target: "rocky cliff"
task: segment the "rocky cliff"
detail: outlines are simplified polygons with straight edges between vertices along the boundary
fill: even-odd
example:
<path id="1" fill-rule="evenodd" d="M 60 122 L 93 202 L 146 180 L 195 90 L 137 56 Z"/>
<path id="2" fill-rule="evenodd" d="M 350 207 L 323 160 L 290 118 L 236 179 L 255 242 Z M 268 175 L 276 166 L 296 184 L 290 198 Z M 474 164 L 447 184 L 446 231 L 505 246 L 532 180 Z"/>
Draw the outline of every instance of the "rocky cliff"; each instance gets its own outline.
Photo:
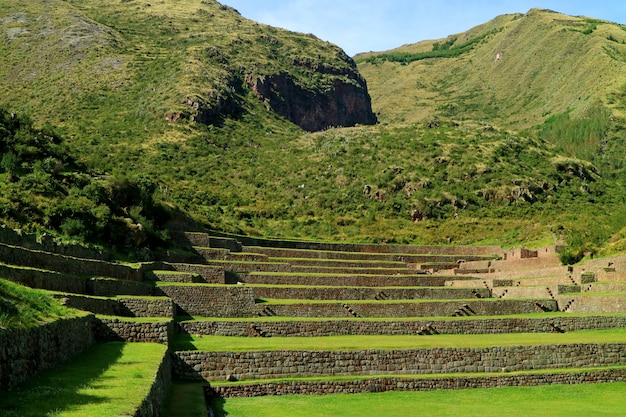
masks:
<path id="1" fill-rule="evenodd" d="M 296 79 L 286 72 L 253 77 L 248 77 L 247 84 L 259 99 L 263 100 L 275 112 L 291 121 L 307 131 L 318 131 L 329 127 L 352 126 L 359 124 L 374 124 L 377 120 L 371 108 L 371 100 L 367 90 L 366 82 L 360 74 L 355 70 L 337 74 L 326 89 L 318 86 L 306 87 L 298 84 Z M 313 73 L 324 71 L 324 67 L 310 69 Z M 351 59 L 347 58 L 351 67 L 355 66 Z"/>

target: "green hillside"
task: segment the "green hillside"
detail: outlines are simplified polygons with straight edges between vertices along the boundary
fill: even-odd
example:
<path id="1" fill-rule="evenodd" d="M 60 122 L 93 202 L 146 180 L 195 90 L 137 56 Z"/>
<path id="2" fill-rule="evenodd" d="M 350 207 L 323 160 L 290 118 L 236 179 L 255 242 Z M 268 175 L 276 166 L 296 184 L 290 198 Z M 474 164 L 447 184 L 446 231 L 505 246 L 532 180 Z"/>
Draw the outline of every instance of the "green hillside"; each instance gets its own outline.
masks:
<path id="1" fill-rule="evenodd" d="M 624 59 L 626 33 L 620 25 L 534 9 L 526 15 L 502 16 L 467 32 L 382 53 L 356 56 L 357 65 L 339 48 L 308 35 L 289 32 L 251 22 L 232 9 L 211 0 L 188 0 L 156 3 L 138 0 L 120 2 L 57 0 L 17 3 L 0 0 L 0 53 L 5 59 L 0 68 L 0 105 L 20 115 L 28 114 L 36 126 L 53 125 L 84 174 L 97 178 L 125 178 L 132 183 L 147 184 L 153 206 L 183 211 L 211 229 L 256 235 L 312 239 L 415 243 L 485 243 L 540 245 L 568 238 L 577 255 L 603 247 L 613 238 L 613 250 L 621 250 L 619 233 L 623 225 L 623 124 Z M 105 204 L 115 222 L 148 223 L 157 239 L 168 237 L 161 227 L 165 218 L 139 201 L 117 208 L 109 193 Z M 62 224 L 16 216 L 3 206 L 3 221 L 16 226 L 66 233 Z M 365 77 L 379 125 L 367 126 L 375 121 L 361 74 Z M 25 192 L 42 195 L 37 189 L 24 187 Z M 12 174 L 3 166 L 1 176 Z"/>
<path id="2" fill-rule="evenodd" d="M 357 57 L 359 69 L 367 79 L 372 97 L 381 120 L 391 123 L 420 121 L 439 116 L 460 120 L 484 121 L 514 130 L 530 129 L 547 123 L 539 129 L 540 137 L 556 144 L 559 151 L 592 160 L 602 169 L 620 169 L 624 146 L 621 135 L 614 135 L 624 124 L 623 92 L 626 85 L 626 34 L 624 26 L 592 18 L 567 16 L 548 10 L 532 9 L 526 14 L 505 15 L 463 33 L 452 35 L 443 40 L 422 42 L 379 54 L 368 54 Z M 583 120 L 591 128 L 582 128 L 577 120 Z M 563 127 L 554 128 L 557 123 Z"/>

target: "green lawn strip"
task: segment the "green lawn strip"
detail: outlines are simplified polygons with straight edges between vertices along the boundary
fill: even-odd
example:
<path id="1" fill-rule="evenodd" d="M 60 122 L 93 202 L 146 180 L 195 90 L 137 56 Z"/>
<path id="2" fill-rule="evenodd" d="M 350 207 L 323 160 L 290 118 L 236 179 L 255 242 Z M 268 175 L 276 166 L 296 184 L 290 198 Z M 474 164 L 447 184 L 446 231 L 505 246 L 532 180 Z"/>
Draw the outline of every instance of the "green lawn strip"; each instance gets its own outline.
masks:
<path id="1" fill-rule="evenodd" d="M 420 380 L 437 379 L 483 378 L 491 377 L 506 376 L 537 375 L 570 374 L 585 372 L 620 370 L 626 369 L 626 365 L 618 366 L 591 367 L 579 368 L 556 368 L 507 372 L 440 373 L 420 374 L 390 374 L 368 375 L 335 375 L 311 377 L 293 377 L 281 378 L 241 380 L 233 382 L 221 380 L 211 381 L 210 385 L 214 387 L 225 386 L 242 386 L 263 383 L 286 383 L 297 382 L 301 383 L 314 382 L 327 382 L 358 381 L 391 378 L 396 378 Z"/>
<path id="2" fill-rule="evenodd" d="M 517 417 L 538 416 L 565 417 L 611 416 L 623 415 L 626 408 L 626 398 L 623 394 L 626 389 L 626 383 L 555 385 L 528 387 L 506 387 L 459 390 L 442 390 L 415 392 L 398 392 L 351 394 L 280 396 L 237 398 L 221 400 L 212 404 L 217 408 L 216 417 L 226 416 L 249 417 L 307 417 L 313 415 L 317 417 L 360 417 L 366 415 L 381 415 L 387 417 L 420 417 L 424 416 L 453 417 L 497 417 L 506 416 Z"/>
<path id="3" fill-rule="evenodd" d="M 347 273 L 343 272 L 339 273 L 325 272 L 278 272 L 270 271 L 266 272 L 260 271 L 254 271 L 246 273 L 249 275 L 259 275 L 277 277 L 299 277 L 303 276 L 312 277 L 327 277 L 331 278 L 347 276 L 363 275 L 356 273 Z M 369 277 L 382 277 L 386 278 L 392 276 L 395 278 L 413 278 L 418 277 L 423 278 L 430 275 L 414 273 L 416 274 L 404 274 L 400 275 L 388 274 L 365 274 Z M 454 275 L 437 275 L 437 278 L 454 278 Z M 377 268 L 383 271 L 388 271 L 393 272 L 393 269 L 385 268 Z M 349 268 L 354 269 L 357 273 L 359 268 Z M 404 267 L 403 271 L 407 271 Z M 325 269 L 322 266 L 321 270 Z M 332 268 L 325 268 L 330 269 Z"/>
<path id="4" fill-rule="evenodd" d="M 135 410 L 141 403 L 149 391 L 159 366 L 166 352 L 166 346 L 150 343 L 107 343 L 94 345 L 76 358 L 56 368 L 43 372 L 11 392 L 0 392 L 0 415 L 7 417 L 37 417 L 47 415 L 104 417 L 130 415 L 134 415 Z"/>
<path id="5" fill-rule="evenodd" d="M 391 338 L 387 335 L 359 335 L 337 336 L 307 337 L 282 337 L 260 338 L 225 336 L 201 336 L 179 335 L 174 337 L 170 344 L 173 349 L 191 350 L 190 345 L 201 351 L 235 351 L 240 352 L 249 351 L 297 350 L 306 351 L 319 350 L 324 351 L 339 350 L 392 349 L 453 348 L 481 348 L 497 346 L 526 346 L 564 344 L 626 343 L 626 329 L 612 329 L 608 330 L 581 331 L 562 333 L 540 333 L 437 335 L 424 336 L 416 335 L 395 335 Z"/>
<path id="6" fill-rule="evenodd" d="M 206 404 L 203 387 L 207 383 L 189 382 L 173 381 L 169 392 L 165 402 L 162 415 L 168 417 L 206 417 L 209 415 Z"/>
<path id="7" fill-rule="evenodd" d="M 346 276 L 356 276 L 364 274 L 352 273 L 343 273 L 313 272 L 315 273 L 307 272 L 280 272 L 270 271 L 266 272 L 262 271 L 252 271 L 245 274 L 252 276 L 256 276 L 258 275 L 270 277 L 300 277 L 304 276 L 309 277 L 322 277 L 334 278 Z M 400 275 L 388 274 L 365 274 L 369 277 L 376 278 L 376 277 L 385 278 L 394 277 L 392 278 L 409 279 L 430 277 L 431 276 L 423 273 L 417 273 L 415 274 L 404 274 Z M 436 278 L 447 279 L 458 279 L 458 276 L 448 275 L 437 275 Z M 471 278 L 468 274 L 465 277 Z M 474 278 L 478 280 L 483 278 Z M 385 270 L 383 267 L 381 271 Z"/>
<path id="8" fill-rule="evenodd" d="M 322 317 L 303 317 L 281 316 L 263 316 L 244 318 L 221 317 L 181 316 L 177 317 L 177 321 L 188 321 L 243 322 L 296 322 L 301 321 L 312 322 L 335 321 L 360 321 L 383 322 L 406 321 L 442 321 L 487 320 L 512 319 L 546 319 L 596 317 L 621 317 L 626 316 L 626 313 L 566 313 L 558 311 L 556 312 L 540 312 L 514 315 L 484 316 L 462 316 L 452 317 L 448 316 L 436 317 L 402 317 L 398 318 L 388 317 L 330 317 L 326 318 Z"/>
<path id="9" fill-rule="evenodd" d="M 247 283 L 239 286 L 255 288 L 310 288 L 361 289 L 370 289 L 379 291 L 386 290 L 401 290 L 424 289 L 441 290 L 470 289 L 474 287 L 464 287 L 458 286 L 452 287 L 430 286 L 357 286 L 353 285 L 349 286 L 333 285 L 307 285 L 299 284 L 295 285 L 287 284 L 259 284 L 255 283 L 251 284 Z M 226 287 L 231 288 L 236 286 L 232 284 L 199 283 L 171 282 L 162 282 L 158 281 L 154 284 L 158 286 L 194 286 L 217 287 Z"/>

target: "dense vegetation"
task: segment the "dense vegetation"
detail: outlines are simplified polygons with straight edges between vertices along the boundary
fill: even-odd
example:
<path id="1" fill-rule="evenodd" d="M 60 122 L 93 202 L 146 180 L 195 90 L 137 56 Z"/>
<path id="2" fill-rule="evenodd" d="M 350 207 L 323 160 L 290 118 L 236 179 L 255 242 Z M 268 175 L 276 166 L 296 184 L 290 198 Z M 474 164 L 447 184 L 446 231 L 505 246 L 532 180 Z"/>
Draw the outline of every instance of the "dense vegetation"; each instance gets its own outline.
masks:
<path id="1" fill-rule="evenodd" d="M 417 52 L 404 52 L 400 51 L 387 53 L 373 54 L 364 57 L 357 62 L 366 62 L 372 64 L 378 64 L 386 61 L 391 62 L 397 62 L 405 65 L 415 61 L 436 58 L 456 58 L 467 52 L 471 51 L 478 43 L 482 41 L 490 35 L 497 33 L 498 30 L 493 30 L 484 33 L 463 43 L 457 45 L 457 37 L 452 37 L 443 42 L 434 42 L 431 51 Z"/>
<path id="2" fill-rule="evenodd" d="M 117 173 L 104 177 L 95 176 L 77 162 L 72 156 L 59 134 L 49 125 L 39 129 L 35 128 L 28 117 L 0 109 L 0 219 L 4 224 L 38 232 L 46 231 L 72 239 L 99 244 L 118 245 L 126 249 L 135 249 L 143 244 L 157 244 L 166 236 L 159 236 L 159 227 L 154 224 L 162 224 L 167 216 L 167 210 L 153 199 L 156 185 L 144 177 Z"/>
<path id="3" fill-rule="evenodd" d="M 37 2 L 17 6 L 12 2 L 0 1 L 2 39 L 0 51 L 10 64 L 0 66 L 0 76 L 11 82 L 1 84 L 2 104 L 18 115 L 5 111 L 1 170 L 0 217 L 10 225 L 129 248 L 142 241 L 137 223 L 156 245 L 168 237 L 162 228 L 169 210 L 181 210 L 208 227 L 229 232 L 280 237 L 404 243 L 490 243 L 537 246 L 565 239 L 569 244 L 569 262 L 589 252 L 623 250 L 623 155 L 625 151 L 623 101 L 624 32 L 620 26 L 536 9 L 525 15 L 505 16 L 447 39 L 357 58 L 359 69 L 366 77 L 381 125 L 371 127 L 333 128 L 321 133 L 306 133 L 271 111 L 245 83 L 268 74 L 290 74 L 302 88 L 324 90 L 340 75 L 354 70 L 341 50 L 310 35 L 297 34 L 249 22 L 232 9 L 213 1 L 184 0 L 171 5 L 137 0 L 119 3 L 54 0 L 55 8 L 45 8 Z"/>

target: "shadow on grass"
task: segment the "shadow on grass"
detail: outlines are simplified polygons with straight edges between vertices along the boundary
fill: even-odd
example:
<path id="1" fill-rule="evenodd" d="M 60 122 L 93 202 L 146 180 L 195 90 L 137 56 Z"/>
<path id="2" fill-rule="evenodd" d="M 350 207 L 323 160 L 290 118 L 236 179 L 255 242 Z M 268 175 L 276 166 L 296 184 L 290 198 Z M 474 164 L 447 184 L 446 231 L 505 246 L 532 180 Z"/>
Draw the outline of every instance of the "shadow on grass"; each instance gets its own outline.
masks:
<path id="1" fill-rule="evenodd" d="M 55 414 L 55 415 L 84 404 L 97 404 L 110 401 L 105 397 L 79 393 L 81 389 L 89 386 L 96 380 L 112 365 L 121 357 L 124 343 L 107 343 L 105 344 L 95 344 L 76 358 L 53 369 L 42 372 L 19 386 L 15 390 L 8 392 L 0 392 L 0 414 L 4 417 L 36 417 Z"/>
<path id="2" fill-rule="evenodd" d="M 194 343 L 193 336 L 183 330 L 179 333 L 170 338 L 169 346 L 172 351 L 181 351 L 198 350 Z"/>
<path id="3" fill-rule="evenodd" d="M 214 414 L 215 417 L 225 417 L 229 415 L 229 414 L 225 409 L 226 400 L 223 398 L 216 396 L 207 401 L 207 405 L 213 410 Z"/>

